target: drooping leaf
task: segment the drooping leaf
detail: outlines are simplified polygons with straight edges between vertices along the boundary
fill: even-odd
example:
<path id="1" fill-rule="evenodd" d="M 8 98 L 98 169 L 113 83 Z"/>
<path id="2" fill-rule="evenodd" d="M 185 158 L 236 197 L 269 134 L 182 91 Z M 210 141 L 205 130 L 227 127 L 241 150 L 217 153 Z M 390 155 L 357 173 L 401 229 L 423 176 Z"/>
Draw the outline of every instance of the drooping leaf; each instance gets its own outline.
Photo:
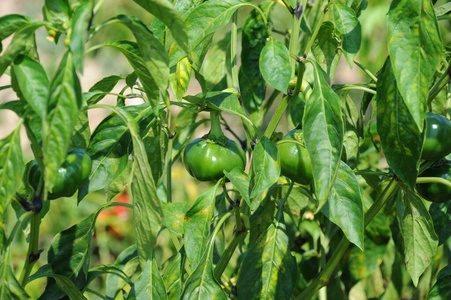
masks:
<path id="1" fill-rule="evenodd" d="M 83 73 L 84 54 L 85 52 L 84 48 L 88 38 L 89 28 L 90 21 L 93 16 L 93 1 L 82 1 L 75 9 L 71 18 L 71 31 L 69 44 L 69 48 L 71 52 L 73 57 L 74 67 L 78 72 Z"/>
<path id="2" fill-rule="evenodd" d="M 426 297 L 426 300 L 443 300 L 451 298 L 451 265 L 444 267 L 438 274 L 436 283 L 434 284 L 429 292 Z"/>
<path id="3" fill-rule="evenodd" d="M 188 261 L 189 261 L 193 270 L 197 268 L 201 263 L 202 258 L 205 254 L 208 240 L 210 233 L 210 224 L 215 205 L 215 199 L 217 190 L 221 181 L 218 181 L 215 186 L 203 193 L 198 197 L 193 205 L 186 214 L 185 219 L 185 249 Z"/>
<path id="4" fill-rule="evenodd" d="M 17 83 L 20 90 L 21 99 L 27 102 L 41 119 L 46 115 L 46 99 L 48 94 L 49 84 L 50 86 L 45 70 L 39 62 L 27 56 L 23 56 L 18 60 L 20 61 L 13 64 L 12 68 L 14 75 L 17 79 Z"/>
<path id="5" fill-rule="evenodd" d="M 312 45 L 312 52 L 317 62 L 330 78 L 334 78 L 335 72 L 340 58 L 340 54 L 338 51 L 338 42 L 335 37 L 334 32 L 335 28 L 332 22 L 326 21 L 321 26 L 319 30 L 318 35 Z"/>
<path id="6" fill-rule="evenodd" d="M 0 227 L 3 227 L 3 216 L 6 208 L 16 191 L 22 181 L 22 177 L 25 170 L 25 165 L 20 142 L 20 136 L 21 122 L 11 134 L 10 134 L 4 139 L 0 141 Z"/>
<path id="7" fill-rule="evenodd" d="M 283 212 L 279 211 L 277 218 L 249 249 L 244 258 L 239 274 L 237 286 L 238 299 L 290 299 L 294 287 L 297 280 L 297 270 L 295 258 L 291 254 L 289 248 L 289 239 L 283 217 Z"/>
<path id="8" fill-rule="evenodd" d="M 422 131 L 426 112 L 426 103 L 430 86 L 433 80 L 436 68 L 441 59 L 443 47 L 435 13 L 430 0 L 397 0 L 392 2 L 388 15 L 388 47 L 394 75 L 396 79 L 399 91 L 419 131 Z"/>
<path id="9" fill-rule="evenodd" d="M 168 27 L 171 32 L 173 37 L 177 43 L 179 47 L 185 51 L 188 51 L 188 36 L 186 26 L 181 15 L 179 10 L 174 7 L 170 1 L 164 0 L 153 0 L 149 1 L 141 0 L 133 0 L 164 23 Z"/>
<path id="10" fill-rule="evenodd" d="M 94 104 L 95 104 L 104 98 L 116 85 L 120 80 L 125 79 L 121 76 L 116 75 L 113 75 L 105 77 L 92 86 L 89 90 L 89 92 L 84 92 L 84 96 L 86 100 L 89 105 Z"/>
<path id="11" fill-rule="evenodd" d="M 305 105 L 302 123 L 303 133 L 306 148 L 311 156 L 313 175 L 316 195 L 319 202 L 319 210 L 324 205 L 328 198 L 338 172 L 343 143 L 344 125 L 339 97 L 330 87 L 327 83 L 324 74 L 319 66 L 315 63 L 314 72 L 314 83 L 313 90 Z"/>
<path id="12" fill-rule="evenodd" d="M 260 54 L 259 61 L 259 65 L 260 71 L 262 75 L 266 82 L 276 89 L 286 94 L 288 89 L 288 85 L 291 79 L 291 74 L 292 72 L 290 64 L 290 55 L 288 50 L 285 45 L 280 42 L 274 38 L 271 38 L 268 42 L 263 48 Z"/>
<path id="13" fill-rule="evenodd" d="M 362 197 L 358 181 L 355 175 L 348 165 L 341 161 L 340 163 L 337 176 L 329 197 L 322 209 L 322 211 L 330 221 L 334 223 L 341 228 L 348 240 L 363 250 L 364 238 L 364 216 L 362 202 Z"/>
<path id="14" fill-rule="evenodd" d="M 254 148 L 254 157 L 252 161 L 253 172 L 250 179 L 251 185 L 251 189 L 250 198 L 254 198 L 264 192 L 277 181 L 280 176 L 280 167 L 278 155 L 278 150 L 275 144 L 271 142 L 267 137 L 263 137 L 261 141 L 256 144 Z M 256 209 L 256 206 L 251 208 Z"/>
<path id="15" fill-rule="evenodd" d="M 432 219 L 420 198 L 408 191 L 405 191 L 402 201 L 398 201 L 397 210 L 397 215 L 403 240 L 405 261 L 408 272 L 415 286 L 418 284 L 419 278 L 430 264 L 436 254 L 438 243 L 438 238 L 434 230 Z"/>
<path id="16" fill-rule="evenodd" d="M 376 99 L 377 105 L 377 129 L 385 156 L 390 167 L 396 175 L 408 185 L 413 188 L 416 180 L 418 170 L 417 165 L 421 153 L 422 143 L 422 139 L 421 134 L 411 114 L 398 90 L 397 80 L 396 80 L 391 67 L 391 61 L 387 60 L 378 78 Z"/>
<path id="17" fill-rule="evenodd" d="M 361 42 L 361 26 L 359 21 L 356 16 L 354 11 L 346 5 L 338 4 L 334 4 L 333 12 L 334 16 L 334 22 L 337 30 L 341 38 L 341 47 L 344 53 L 346 59 L 348 63 L 352 68 L 353 65 L 353 59 L 357 54 L 360 48 Z"/>

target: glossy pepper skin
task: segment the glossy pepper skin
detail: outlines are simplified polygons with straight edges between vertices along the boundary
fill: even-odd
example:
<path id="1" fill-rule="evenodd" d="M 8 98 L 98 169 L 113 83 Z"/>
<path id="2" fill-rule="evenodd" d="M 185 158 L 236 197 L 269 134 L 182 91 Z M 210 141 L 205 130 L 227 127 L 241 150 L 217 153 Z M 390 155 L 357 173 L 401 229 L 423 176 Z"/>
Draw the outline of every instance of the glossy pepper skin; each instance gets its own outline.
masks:
<path id="1" fill-rule="evenodd" d="M 425 136 L 423 146 L 422 159 L 429 160 L 438 160 L 448 155 L 451 151 L 451 121 L 444 116 L 432 113 L 428 113 L 426 117 L 425 132 Z"/>
<path id="2" fill-rule="evenodd" d="M 451 200 L 451 187 L 440 183 L 432 182 L 434 183 L 422 183 L 416 185 L 418 192 L 424 199 L 429 201 L 439 203 L 446 202 Z M 451 183 L 451 161 L 447 161 L 442 164 L 438 166 L 429 168 L 424 171 L 419 177 L 439 177 L 447 180 Z"/>
<path id="3" fill-rule="evenodd" d="M 206 138 L 198 138 L 194 140 L 185 148 L 183 158 L 185 166 L 189 174 L 200 181 L 212 181 L 220 179 L 224 176 L 223 170 L 228 172 L 237 167 L 244 171 L 246 161 L 246 157 L 242 148 L 235 142 L 229 139 L 224 139 L 224 142 L 213 141 Z"/>
<path id="4" fill-rule="evenodd" d="M 48 195 L 48 199 L 51 200 L 63 197 L 70 197 L 75 193 L 81 183 L 89 177 L 92 166 L 92 160 L 85 150 L 79 148 L 75 148 L 68 153 L 64 162 L 58 170 L 58 175 L 52 191 Z M 28 181 L 32 188 L 36 190 L 38 187 L 40 179 L 42 175 L 38 164 L 36 160 L 31 162 L 31 163 L 28 175 Z"/>
<path id="5" fill-rule="evenodd" d="M 298 144 L 294 143 L 279 143 L 277 146 L 279 151 L 281 170 L 282 175 L 287 177 L 295 182 L 305 185 L 309 185 L 312 181 L 313 176 L 310 156 L 307 150 L 302 146 Z M 302 130 L 296 129 L 289 132 L 281 141 L 289 140 L 302 142 L 301 136 Z"/>

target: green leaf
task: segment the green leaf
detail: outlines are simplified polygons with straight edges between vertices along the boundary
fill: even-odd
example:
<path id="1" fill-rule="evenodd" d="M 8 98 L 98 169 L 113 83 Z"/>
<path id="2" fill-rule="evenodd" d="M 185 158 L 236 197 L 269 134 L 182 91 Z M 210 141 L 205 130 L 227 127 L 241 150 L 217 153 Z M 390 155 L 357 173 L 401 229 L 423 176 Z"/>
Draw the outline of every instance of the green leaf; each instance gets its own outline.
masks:
<path id="1" fill-rule="evenodd" d="M 263 17 L 257 9 L 253 9 L 247 17 L 242 28 L 242 49 L 246 49 L 246 51 L 241 51 L 241 66 L 239 72 L 239 79 L 241 98 L 244 106 L 251 116 L 251 120 L 259 119 L 259 112 L 263 112 L 260 108 L 265 99 L 266 91 L 266 84 L 259 68 L 259 62 L 260 54 L 267 41 L 268 33 Z M 268 1 L 263 3 L 259 6 L 264 12 L 267 18 L 270 10 L 273 6 L 274 2 Z"/>
<path id="2" fill-rule="evenodd" d="M 15 32 L 27 23 L 31 21 L 32 21 L 32 19 L 26 16 L 21 15 L 17 14 L 8 14 L 10 15 L 5 15 L 1 17 L 0 18 L 0 42 Z M 0 44 L 0 52 L 2 52 L 1 42 Z"/>
<path id="3" fill-rule="evenodd" d="M 340 54 L 338 51 L 338 42 L 335 36 L 334 32 L 335 28 L 332 22 L 326 21 L 321 26 L 318 32 L 317 38 L 315 40 L 312 45 L 312 52 L 317 62 L 330 78 L 334 78 L 335 72 L 339 62 L 340 58 Z"/>
<path id="4" fill-rule="evenodd" d="M 161 124 L 155 121 L 156 122 L 149 122 L 147 127 L 144 129 L 145 134 L 142 138 L 143 143 L 146 151 L 149 164 L 152 168 L 151 169 L 154 182 L 158 182 L 163 174 L 165 166 L 166 156 L 168 144 L 168 136 L 165 130 L 163 130 Z M 163 115 L 159 117 L 164 118 Z"/>
<path id="5" fill-rule="evenodd" d="M 163 203 L 164 224 L 169 230 L 181 238 L 185 231 L 185 215 L 189 210 L 191 206 L 187 203 Z"/>
<path id="6" fill-rule="evenodd" d="M 131 277 L 136 273 L 139 266 L 137 247 L 136 244 L 130 246 L 121 252 L 117 258 L 114 264 L 115 267 L 123 272 L 123 276 Z M 117 295 L 128 283 L 121 277 L 116 274 L 109 273 L 106 278 L 106 286 L 105 291 L 108 298 L 114 299 Z"/>
<path id="7" fill-rule="evenodd" d="M 436 68 L 441 59 L 443 47 L 436 17 L 430 0 L 396 0 L 392 2 L 388 15 L 388 48 L 394 74 L 398 83 L 398 88 L 415 123 L 419 130 L 422 131 L 426 112 L 426 101 L 428 97 L 429 89 L 432 83 Z"/>
<path id="8" fill-rule="evenodd" d="M 118 15 L 117 20 L 128 27 L 135 37 L 141 54 L 141 58 L 146 68 L 161 91 L 166 90 L 169 84 L 169 75 L 170 71 L 169 66 L 169 58 L 164 46 L 160 42 L 140 19 L 123 15 Z M 164 0 L 160 0 L 161 3 Z"/>
<path id="9" fill-rule="evenodd" d="M 397 215 L 403 240 L 405 260 L 407 270 L 410 275 L 415 286 L 417 286 L 419 278 L 425 270 L 431 263 L 437 251 L 438 242 L 438 238 L 434 230 L 432 219 L 420 198 L 408 191 L 405 191 L 402 201 L 398 201 L 397 211 Z"/>
<path id="10" fill-rule="evenodd" d="M 86 100 L 89 105 L 95 104 L 104 98 L 107 94 L 111 92 L 112 90 L 120 80 L 124 79 L 122 76 L 112 75 L 110 76 L 105 77 L 92 86 L 89 90 L 89 92 L 84 92 L 84 96 Z"/>
<path id="11" fill-rule="evenodd" d="M 345 5 L 338 4 L 334 4 L 333 12 L 336 29 L 341 38 L 341 47 L 344 53 L 346 59 L 348 63 L 352 68 L 353 65 L 353 59 L 357 54 L 360 48 L 361 42 L 361 27 L 360 23 L 352 9 Z"/>
<path id="12" fill-rule="evenodd" d="M 193 9 L 184 21 L 189 39 L 188 40 L 188 53 L 192 54 L 203 41 L 211 37 L 212 34 L 226 25 L 229 21 L 233 13 L 239 8 L 245 6 L 251 6 L 253 5 L 244 0 L 211 0 L 205 2 Z M 173 47 L 170 52 L 171 60 L 171 66 L 178 62 L 181 59 L 186 56 L 185 52 L 181 51 L 179 47 Z"/>
<path id="13" fill-rule="evenodd" d="M 432 203 L 429 208 L 429 212 L 433 221 L 434 227 L 439 239 L 439 246 L 445 243 L 451 236 L 451 226 L 447 226 L 451 223 L 451 201 L 441 203 Z"/>
<path id="14" fill-rule="evenodd" d="M 275 144 L 270 141 L 267 137 L 263 137 L 262 140 L 257 143 L 254 148 L 252 164 L 253 172 L 251 176 L 251 189 L 250 198 L 253 198 L 263 193 L 264 192 L 275 183 L 276 183 L 280 176 L 280 171 L 279 157 L 278 150 Z M 255 209 L 257 207 L 251 207 Z"/>
<path id="15" fill-rule="evenodd" d="M 318 64 L 314 64 L 314 82 L 313 90 L 308 100 L 306 101 L 302 123 L 303 135 L 305 141 L 305 145 L 311 157 L 313 175 L 314 179 L 315 193 L 319 202 L 318 211 L 324 205 L 328 198 L 335 181 L 339 167 L 344 135 L 344 125 L 339 97 L 330 87 L 327 83 L 325 76 Z"/>
<path id="16" fill-rule="evenodd" d="M 92 169 L 88 180 L 81 185 L 79 189 L 79 200 L 90 192 L 102 189 L 106 187 L 118 177 L 126 167 L 128 162 L 129 147 L 131 140 L 130 134 L 126 125 L 121 117 L 113 114 L 111 114 L 104 119 L 97 127 L 92 135 L 88 148 L 88 152 L 92 160 Z M 127 106 L 123 108 L 128 113 L 137 118 L 140 112 L 149 108 L 149 104 L 144 104 L 133 106 Z M 147 113 L 138 120 L 142 127 L 154 121 L 154 115 L 151 110 L 147 110 Z"/>
<path id="17" fill-rule="evenodd" d="M 35 43 L 35 38 L 34 33 L 38 28 L 47 24 L 46 22 L 40 22 L 36 21 L 34 22 L 29 22 L 28 24 L 21 27 L 17 30 L 11 42 L 8 47 L 3 53 L 0 57 L 0 76 L 4 73 L 8 66 L 15 60 L 17 56 L 21 54 L 25 54 L 29 55 L 33 54 L 33 58 L 37 56 Z"/>
<path id="18" fill-rule="evenodd" d="M 182 17 L 179 12 L 169 1 L 165 0 L 133 0 L 153 15 L 162 21 L 168 27 L 171 32 L 173 37 L 177 43 L 180 48 L 187 52 L 188 52 L 188 36 L 186 26 L 184 22 Z"/>
<path id="19" fill-rule="evenodd" d="M 434 10 L 437 17 L 444 15 L 451 11 L 451 3 L 448 2 L 438 7 L 435 7 Z"/>
<path id="20" fill-rule="evenodd" d="M 413 188 L 418 173 L 417 164 L 421 155 L 422 139 L 421 134 L 410 112 L 397 88 L 397 81 L 393 73 L 390 60 L 387 60 L 378 78 L 376 99 L 377 105 L 377 130 L 380 136 L 381 144 L 388 163 L 395 174 L 409 186 Z"/>
<path id="21" fill-rule="evenodd" d="M 177 63 L 170 75 L 170 85 L 172 89 L 177 100 L 181 101 L 187 90 L 189 85 L 192 73 L 191 64 L 187 57 Z"/>
<path id="22" fill-rule="evenodd" d="M 451 297 L 451 265 L 448 265 L 442 269 L 439 274 L 438 274 L 436 283 L 434 284 L 429 292 L 426 297 L 426 300 L 443 300 L 450 299 Z"/>
<path id="23" fill-rule="evenodd" d="M 3 216 L 6 208 L 22 181 L 22 177 L 25 169 L 25 165 L 20 142 L 20 131 L 22 123 L 20 122 L 16 127 L 13 132 L 4 139 L 0 141 L 0 224 L 3 223 Z"/>
<path id="24" fill-rule="evenodd" d="M 17 83 L 19 87 L 21 99 L 27 102 L 38 116 L 43 119 L 46 114 L 46 100 L 50 84 L 45 71 L 41 64 L 37 61 L 27 56 L 22 56 L 19 61 L 12 65 L 12 70 L 17 79 Z"/>
<path id="25" fill-rule="evenodd" d="M 109 42 L 98 45 L 97 47 L 104 47 L 106 46 L 111 47 L 121 52 L 127 59 L 130 64 L 133 68 L 141 83 L 147 96 L 147 97 L 154 106 L 158 105 L 159 97 L 159 90 L 156 82 L 154 78 L 147 67 L 146 64 L 142 58 L 142 54 L 141 54 L 137 43 L 129 41 L 112 41 L 114 42 Z"/>
<path id="26" fill-rule="evenodd" d="M 67 52 L 62 61 L 50 86 L 49 90 L 47 106 L 48 112 L 46 123 L 46 130 L 43 136 L 43 151 L 45 168 L 45 180 L 47 191 L 52 191 L 53 184 L 58 175 L 58 169 L 64 160 L 69 146 L 72 133 L 78 117 L 78 113 L 82 103 L 81 87 L 75 69 L 71 53 Z"/>
<path id="27" fill-rule="evenodd" d="M 207 89 L 210 91 L 214 91 L 221 90 L 227 88 L 226 84 L 223 84 L 229 80 L 230 80 L 230 72 L 228 72 L 228 65 L 230 65 L 230 48 L 231 36 L 228 32 L 220 41 L 216 42 L 212 45 L 208 51 L 208 55 L 202 65 L 200 72 L 207 81 Z"/>
<path id="28" fill-rule="evenodd" d="M 0 299 L 32 299 L 26 292 L 16 278 L 14 274 L 12 266 L 11 259 L 10 246 L 4 253 L 1 247 L 2 253 L 2 262 L 0 265 L 0 276 L 2 283 L 0 286 Z"/>
<path id="29" fill-rule="evenodd" d="M 296 260 L 291 254 L 289 248 L 289 239 L 283 217 L 283 212 L 279 211 L 277 218 L 249 249 L 246 253 L 240 269 L 237 285 L 237 289 L 238 299 L 290 299 L 292 293 L 297 281 L 297 273 Z"/>
<path id="30" fill-rule="evenodd" d="M 291 74 L 292 72 L 290 64 L 290 55 L 288 50 L 285 45 L 280 42 L 274 38 L 270 38 L 269 42 L 264 46 L 260 54 L 259 61 L 259 68 L 262 75 L 266 82 L 276 89 L 286 94 L 288 89 L 288 85 L 291 79 Z"/>
<path id="31" fill-rule="evenodd" d="M 206 248 L 210 232 L 210 224 L 214 210 L 216 193 L 221 181 L 219 180 L 216 185 L 200 195 L 186 214 L 185 219 L 185 249 L 188 261 L 189 261 L 193 270 L 197 268 L 201 263 L 202 258 L 205 254 L 207 249 Z"/>
<path id="32" fill-rule="evenodd" d="M 163 280 L 167 291 L 168 299 L 172 300 L 176 300 L 180 299 L 181 294 L 182 290 L 182 256 L 179 251 L 177 254 L 168 260 L 168 264 L 166 268 L 163 276 Z"/>
<path id="33" fill-rule="evenodd" d="M 144 266 L 142 272 L 133 285 L 131 290 L 128 295 L 127 299 L 147 299 L 151 300 L 155 299 L 162 300 L 167 299 L 166 291 L 163 280 L 160 274 L 154 258 L 152 260 L 148 260 Z"/>
<path id="34" fill-rule="evenodd" d="M 362 202 L 362 197 L 359 184 L 355 175 L 348 165 L 341 161 L 334 185 L 331 190 L 328 200 L 323 207 L 322 211 L 329 220 L 341 228 L 348 240 L 354 244 L 362 250 L 364 246 L 364 216 Z"/>
<path id="35" fill-rule="evenodd" d="M 55 26 L 62 27 L 64 23 L 68 22 L 70 17 L 71 11 L 70 5 L 68 0 L 45 0 L 45 4 L 42 9 L 44 20 L 51 22 Z"/>
<path id="36" fill-rule="evenodd" d="M 197 266 L 192 273 L 186 280 L 184 284 L 184 288 L 180 299 L 185 300 L 194 300 L 192 299 L 201 300 L 205 299 L 220 300 L 224 300 L 228 299 L 226 294 L 217 281 L 214 275 L 213 263 L 214 241 L 214 236 L 209 241 L 209 243 L 201 253 L 201 256 Z M 187 250 L 188 246 L 184 249 Z"/>
<path id="37" fill-rule="evenodd" d="M 233 185 L 239 192 L 250 208 L 251 207 L 252 207 L 249 193 L 250 179 L 249 175 L 239 168 L 235 168 L 230 171 L 231 172 L 224 171 L 225 176 L 228 178 Z"/>
<path id="38" fill-rule="evenodd" d="M 76 7 L 73 14 L 71 18 L 71 24 L 72 24 L 70 37 L 69 48 L 73 56 L 73 58 L 75 69 L 81 73 L 83 73 L 84 49 L 86 43 L 88 39 L 89 27 L 91 20 L 93 16 L 93 1 L 83 1 Z"/>

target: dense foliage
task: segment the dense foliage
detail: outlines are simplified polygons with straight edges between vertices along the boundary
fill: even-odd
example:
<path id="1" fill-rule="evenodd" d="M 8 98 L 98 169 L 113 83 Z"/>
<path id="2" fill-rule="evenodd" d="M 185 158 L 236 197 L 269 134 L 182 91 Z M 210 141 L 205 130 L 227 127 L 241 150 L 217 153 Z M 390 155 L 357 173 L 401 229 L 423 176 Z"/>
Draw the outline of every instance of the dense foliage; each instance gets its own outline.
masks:
<path id="1" fill-rule="evenodd" d="M 451 144 L 451 2 L 424 0 L 369 1 L 365 0 L 260 0 L 138 0 L 123 2 L 126 13 L 110 17 L 104 14 L 113 5 L 103 0 L 44 0 L 40 18 L 17 14 L 0 16 L 0 76 L 8 82 L 0 91 L 13 92 L 17 100 L 1 101 L 0 109 L 14 112 L 19 120 L 0 144 L 0 299 L 9 299 L 243 299 L 451 299 L 451 177 L 449 172 Z M 112 73 L 85 90 L 79 80 L 96 59 L 100 65 L 103 56 L 116 57 L 108 62 L 127 61 L 126 74 Z M 109 113 L 91 132 L 88 111 L 105 109 Z M 23 140 L 30 141 L 29 155 L 24 151 Z M 103 101 L 114 98 L 114 106 Z M 352 82 L 346 79 L 352 68 Z M 42 55 L 45 47 L 52 55 Z M 38 33 L 45 30 L 46 39 Z"/>

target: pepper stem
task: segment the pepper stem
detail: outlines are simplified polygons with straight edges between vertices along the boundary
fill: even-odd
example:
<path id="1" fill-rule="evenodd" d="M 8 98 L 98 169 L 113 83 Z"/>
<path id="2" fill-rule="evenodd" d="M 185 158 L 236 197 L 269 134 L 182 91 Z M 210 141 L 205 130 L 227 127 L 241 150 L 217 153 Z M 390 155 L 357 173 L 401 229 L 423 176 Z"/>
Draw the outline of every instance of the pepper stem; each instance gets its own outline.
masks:
<path id="1" fill-rule="evenodd" d="M 221 128 L 220 117 L 220 113 L 217 111 L 211 111 L 210 113 L 211 125 L 211 129 L 210 133 L 209 138 L 210 139 L 214 141 L 220 141 L 224 139 L 225 137 Z"/>

